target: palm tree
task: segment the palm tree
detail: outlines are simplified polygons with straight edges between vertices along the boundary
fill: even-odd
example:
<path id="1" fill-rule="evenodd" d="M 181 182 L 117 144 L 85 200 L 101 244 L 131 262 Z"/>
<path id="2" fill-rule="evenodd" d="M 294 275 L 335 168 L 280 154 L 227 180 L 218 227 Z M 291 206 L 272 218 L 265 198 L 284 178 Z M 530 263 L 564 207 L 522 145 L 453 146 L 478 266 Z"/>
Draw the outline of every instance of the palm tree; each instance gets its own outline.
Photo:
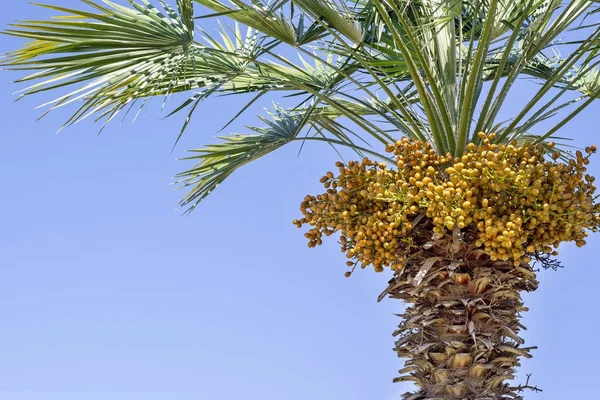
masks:
<path id="1" fill-rule="evenodd" d="M 349 148 L 365 159 L 360 163 L 339 164 L 341 176 L 326 175 L 322 181 L 335 196 L 338 184 L 352 198 L 351 186 L 372 176 L 397 179 L 405 171 L 414 179 L 420 160 L 438 160 L 431 172 L 445 183 L 466 181 L 465 175 L 456 175 L 457 163 L 492 154 L 536 155 L 529 164 L 513 162 L 509 166 L 548 178 L 548 172 L 564 171 L 577 177 L 562 187 L 585 194 L 568 196 L 587 212 L 578 212 L 573 235 L 562 235 L 560 240 L 582 239 L 585 230 L 596 230 L 600 208 L 589 200 L 594 187 L 581 179 L 587 157 L 571 153 L 557 132 L 600 96 L 600 74 L 596 68 L 600 46 L 600 23 L 590 21 L 600 9 L 596 1 L 509 0 L 284 0 L 271 2 L 234 0 L 177 0 L 177 11 L 160 0 L 162 9 L 145 0 L 129 0 L 129 7 L 108 1 L 84 0 L 86 11 L 51 5 L 40 5 L 71 17 L 17 22 L 3 33 L 32 40 L 27 45 L 6 55 L 1 62 L 6 68 L 33 72 L 17 82 L 35 81 L 21 92 L 23 96 L 69 87 L 77 87 L 47 104 L 48 111 L 76 103 L 77 108 L 65 127 L 90 116 L 104 125 L 120 114 L 137 113 L 150 97 L 189 92 L 189 96 L 168 115 L 186 111 L 181 137 L 201 101 L 217 94 L 252 94 L 251 100 L 233 117 L 232 122 L 267 94 L 278 92 L 298 100 L 292 108 L 276 105 L 249 134 L 223 136 L 221 142 L 190 151 L 196 166 L 178 175 L 179 183 L 190 190 L 181 203 L 189 212 L 235 170 L 291 142 L 319 141 L 337 148 Z M 520 392 L 530 385 L 510 386 L 520 357 L 530 356 L 519 335 L 519 313 L 525 310 L 519 293 L 536 289 L 538 283 L 530 260 L 537 260 L 547 267 L 555 266 L 544 247 L 526 237 L 517 242 L 516 260 L 494 252 L 491 244 L 477 239 L 478 224 L 445 219 L 443 230 L 436 223 L 436 216 L 419 206 L 404 212 L 421 176 L 393 192 L 405 197 L 385 200 L 410 218 L 400 236 L 377 242 L 387 248 L 394 242 L 393 260 L 373 260 L 357 250 L 358 241 L 346 237 L 368 227 L 367 217 L 327 225 L 326 214 L 346 205 L 327 196 L 309 197 L 301 204 L 305 217 L 295 223 L 318 225 L 307 234 L 312 246 L 321 243 L 321 234 L 342 230 L 344 248 L 350 252 L 351 266 L 373 264 L 378 272 L 391 265 L 395 275 L 380 298 L 387 295 L 405 300 L 409 305 L 396 332 L 398 357 L 408 359 L 398 381 L 411 380 L 419 388 L 406 399 L 520 399 Z M 518 114 L 506 117 L 506 102 L 521 77 L 538 84 Z M 489 203 L 518 200 L 510 191 L 493 189 L 499 182 L 477 180 L 478 188 L 488 194 L 477 201 Z M 231 26 L 223 26 L 219 40 L 202 31 L 195 35 L 195 22 L 218 17 L 234 20 Z M 381 213 L 379 198 L 366 194 L 357 203 L 367 212 Z M 556 152 L 554 164 L 544 163 L 544 150 Z M 194 17 L 194 5 L 200 6 L 206 13 Z M 379 164 L 383 160 L 399 167 L 397 171 Z M 281 54 L 292 51 L 299 54 L 294 60 Z M 373 189 L 380 190 L 382 181 L 374 181 Z M 392 184 L 385 182 L 383 191 L 388 194 Z M 491 218 L 502 212 L 491 207 Z"/>

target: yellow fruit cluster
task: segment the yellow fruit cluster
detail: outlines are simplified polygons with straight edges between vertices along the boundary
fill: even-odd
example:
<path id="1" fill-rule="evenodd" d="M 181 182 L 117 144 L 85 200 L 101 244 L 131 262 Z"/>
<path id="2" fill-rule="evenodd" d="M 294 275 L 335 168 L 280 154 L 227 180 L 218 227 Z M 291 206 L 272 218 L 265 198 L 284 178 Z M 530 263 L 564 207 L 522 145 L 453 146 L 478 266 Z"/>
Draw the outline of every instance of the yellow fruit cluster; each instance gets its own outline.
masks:
<path id="1" fill-rule="evenodd" d="M 551 249 L 566 241 L 575 241 L 578 246 L 584 245 L 588 230 L 595 231 L 600 227 L 600 204 L 594 204 L 594 178 L 585 174 L 589 156 L 596 151 L 595 146 L 586 148 L 586 155 L 578 151 L 576 157 L 566 162 L 561 162 L 551 143 L 547 148 L 529 143 L 493 144 L 494 135 L 480 134 L 481 144 L 469 144 L 464 156 L 438 155 L 430 144 L 403 138 L 385 149 L 397 157 L 397 170 L 365 158 L 362 162 L 336 163 L 340 175 L 329 172 L 320 180 L 328 191 L 316 196 L 306 196 L 301 205 L 302 219 L 293 221 L 299 228 L 308 223 L 312 228 L 305 234 L 310 248 L 322 244 L 322 235 L 329 236 L 337 231 L 341 232 L 341 247 L 349 259 L 348 266 L 372 266 L 380 273 L 384 267 L 398 268 L 411 245 L 411 229 L 420 218 L 428 218 L 433 224 L 435 233 L 439 235 L 469 228 L 477 232 L 475 245 L 485 250 L 493 260 L 513 260 L 516 264 L 530 253 L 557 253 Z"/>

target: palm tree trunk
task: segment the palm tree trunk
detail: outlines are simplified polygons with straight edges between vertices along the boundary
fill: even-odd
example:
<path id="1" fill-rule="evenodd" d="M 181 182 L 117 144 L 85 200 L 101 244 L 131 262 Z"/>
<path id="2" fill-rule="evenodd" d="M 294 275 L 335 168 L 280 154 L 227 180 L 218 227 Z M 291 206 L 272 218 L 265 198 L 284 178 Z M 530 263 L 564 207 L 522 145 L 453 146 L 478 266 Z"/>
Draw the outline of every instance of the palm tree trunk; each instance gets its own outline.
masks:
<path id="1" fill-rule="evenodd" d="M 519 399 L 522 387 L 513 387 L 507 382 L 514 378 L 515 368 L 519 366 L 519 357 L 531 357 L 529 352 L 533 347 L 522 347 L 524 341 L 518 335 L 520 329 L 525 327 L 519 323 L 521 312 L 526 311 L 520 293 L 536 290 L 538 283 L 530 265 L 524 261 L 516 268 L 512 262 L 492 261 L 486 253 L 475 246 L 475 229 L 468 228 L 440 237 L 433 236 L 431 221 L 424 217 L 411 234 L 413 240 L 403 269 L 397 271 L 379 300 L 386 296 L 403 300 L 409 305 L 401 316 L 402 321 L 393 335 L 397 338 L 395 350 L 399 357 L 407 360 L 396 381 L 413 381 L 420 390 L 403 395 L 406 400 L 432 400 L 451 399 L 474 400 Z"/>

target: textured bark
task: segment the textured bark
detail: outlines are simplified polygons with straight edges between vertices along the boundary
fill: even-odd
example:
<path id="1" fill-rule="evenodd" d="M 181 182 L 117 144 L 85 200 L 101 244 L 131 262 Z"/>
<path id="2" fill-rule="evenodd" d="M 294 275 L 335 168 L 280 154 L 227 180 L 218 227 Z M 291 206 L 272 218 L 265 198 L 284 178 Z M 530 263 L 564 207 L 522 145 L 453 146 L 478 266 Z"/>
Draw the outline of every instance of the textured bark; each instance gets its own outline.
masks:
<path id="1" fill-rule="evenodd" d="M 447 399 L 479 400 L 520 399 L 521 387 L 514 387 L 508 383 L 514 376 L 520 357 L 530 357 L 531 347 L 523 347 L 524 341 L 517 335 L 524 326 L 519 323 L 520 313 L 527 310 L 523 305 L 520 292 L 536 290 L 538 283 L 530 265 L 523 261 L 517 268 L 512 262 L 494 261 L 482 250 L 475 247 L 475 232 L 468 228 L 437 238 L 431 233 L 431 222 L 423 218 L 406 241 L 404 268 L 396 272 L 380 299 L 386 296 L 403 300 L 409 305 L 401 316 L 402 321 L 394 334 L 397 339 L 395 349 L 399 357 L 407 360 L 396 381 L 413 381 L 419 389 L 416 393 L 406 393 L 403 398 L 411 400 L 426 399 L 430 400 Z"/>

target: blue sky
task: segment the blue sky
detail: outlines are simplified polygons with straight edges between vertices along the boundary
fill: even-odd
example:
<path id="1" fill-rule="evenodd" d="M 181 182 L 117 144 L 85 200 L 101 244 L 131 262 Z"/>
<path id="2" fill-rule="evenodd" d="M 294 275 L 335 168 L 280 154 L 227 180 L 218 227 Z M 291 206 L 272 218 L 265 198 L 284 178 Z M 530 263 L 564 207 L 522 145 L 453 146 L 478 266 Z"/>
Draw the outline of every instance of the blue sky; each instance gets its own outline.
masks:
<path id="1" fill-rule="evenodd" d="M 396 399 L 410 386 L 391 383 L 402 363 L 391 349 L 401 303 L 391 300 L 375 303 L 390 275 L 363 271 L 346 280 L 343 276 L 345 259 L 332 239 L 318 249 L 308 249 L 301 232 L 291 224 L 303 195 L 320 191 L 319 179 L 338 159 L 327 146 L 309 144 L 298 158 L 298 146 L 289 146 L 237 172 L 211 195 L 190 218 L 174 210 L 183 192 L 174 190 L 171 176 L 191 165 L 175 159 L 185 155 L 184 150 L 212 142 L 217 131 L 244 99 L 222 98 L 203 103 L 174 153 L 170 151 L 182 123 L 181 117 L 161 120 L 157 103 L 135 123 L 113 124 L 97 137 L 98 127 L 84 122 L 55 135 L 70 110 L 60 110 L 37 123 L 35 106 L 50 98 L 46 95 L 13 103 L 16 86 L 8 83 L 19 75 L 5 72 L 0 74 L 0 180 L 4 187 L 0 201 L 0 398 L 14 400 L 189 400 L 193 399 L 328 400 Z M 531 309 L 524 317 L 526 344 L 539 346 L 532 360 L 524 360 L 521 373 L 533 373 L 532 382 L 545 389 L 543 394 L 527 394 L 528 399 L 554 400 L 587 396 L 596 391 L 596 361 L 600 356 L 596 339 L 598 309 L 593 297 L 600 274 L 594 250 L 600 246 L 600 235 L 595 235 L 582 250 L 570 245 L 563 246 L 560 258 L 566 269 L 540 272 L 541 288 L 525 298 Z M 600 102 L 562 130 L 580 145 L 599 144 L 597 123 Z M 19 0 L 3 8 L 1 27 L 17 19 L 47 16 L 46 12 Z M 265 103 L 254 106 L 231 130 L 244 133 L 243 125 L 257 123 L 253 115 L 261 112 Z M 4 36 L 0 42 L 0 53 L 15 49 L 22 41 Z M 600 177 L 600 158 L 595 157 L 589 170 Z M 55 0 L 53 4 L 76 7 L 78 0 Z"/>

